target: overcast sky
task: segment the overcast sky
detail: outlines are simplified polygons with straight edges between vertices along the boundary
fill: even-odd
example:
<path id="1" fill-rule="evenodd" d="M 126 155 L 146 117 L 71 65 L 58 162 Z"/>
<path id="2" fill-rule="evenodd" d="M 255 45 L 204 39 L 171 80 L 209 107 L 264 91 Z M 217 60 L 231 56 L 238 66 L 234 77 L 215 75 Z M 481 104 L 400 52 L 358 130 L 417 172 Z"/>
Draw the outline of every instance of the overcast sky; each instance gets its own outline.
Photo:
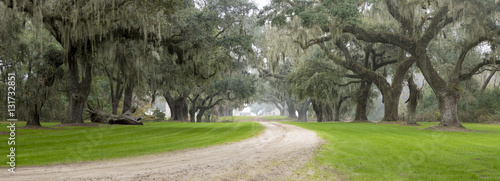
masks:
<path id="1" fill-rule="evenodd" d="M 253 0 L 257 5 L 259 9 L 262 9 L 264 6 L 269 4 L 270 2 L 270 0 Z"/>

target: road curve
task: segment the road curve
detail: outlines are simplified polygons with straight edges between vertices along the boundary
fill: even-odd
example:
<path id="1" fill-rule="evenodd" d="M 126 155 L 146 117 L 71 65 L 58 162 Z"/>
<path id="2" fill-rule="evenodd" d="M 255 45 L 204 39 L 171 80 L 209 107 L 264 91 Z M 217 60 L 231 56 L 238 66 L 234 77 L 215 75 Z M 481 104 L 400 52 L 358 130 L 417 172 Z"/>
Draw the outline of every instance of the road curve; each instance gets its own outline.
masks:
<path id="1" fill-rule="evenodd" d="M 293 171 L 299 168 L 311 158 L 321 141 L 314 132 L 295 126 L 273 122 L 259 122 L 266 128 L 263 133 L 258 136 L 230 144 L 212 146 L 196 149 L 189 149 L 139 157 L 81 163 L 45 166 L 22 167 L 17 169 L 15 174 L 10 174 L 5 171 L 0 172 L 0 178 L 11 180 L 127 180 L 279 180 L 297 178 Z"/>

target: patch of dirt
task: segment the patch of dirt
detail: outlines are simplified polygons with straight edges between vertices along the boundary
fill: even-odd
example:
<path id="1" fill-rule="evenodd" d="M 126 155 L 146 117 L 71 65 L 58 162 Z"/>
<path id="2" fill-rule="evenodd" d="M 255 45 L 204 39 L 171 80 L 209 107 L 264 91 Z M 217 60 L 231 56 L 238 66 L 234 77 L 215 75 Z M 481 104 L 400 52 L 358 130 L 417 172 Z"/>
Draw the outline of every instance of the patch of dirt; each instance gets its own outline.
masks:
<path id="1" fill-rule="evenodd" d="M 433 126 L 426 128 L 423 129 L 428 130 L 441 131 L 452 132 L 479 132 L 477 131 L 471 130 L 464 128 L 451 127 L 443 126 L 435 125 L 437 126 Z"/>
<path id="2" fill-rule="evenodd" d="M 298 180 L 299 178 L 294 176 L 294 172 L 301 167 L 312 158 L 315 151 L 320 145 L 322 141 L 314 132 L 299 127 L 278 123 L 260 122 L 266 129 L 258 136 L 234 143 L 197 149 L 189 149 L 139 157 L 92 162 L 45 166 L 23 167 L 17 168 L 15 175 L 4 172 L 0 172 L 0 178 L 8 178 L 8 180 L 283 180 L 287 179 Z M 255 121 L 262 121 L 258 117 Z"/>
<path id="3" fill-rule="evenodd" d="M 0 135 L 9 135 L 10 133 L 11 132 L 0 131 Z"/>

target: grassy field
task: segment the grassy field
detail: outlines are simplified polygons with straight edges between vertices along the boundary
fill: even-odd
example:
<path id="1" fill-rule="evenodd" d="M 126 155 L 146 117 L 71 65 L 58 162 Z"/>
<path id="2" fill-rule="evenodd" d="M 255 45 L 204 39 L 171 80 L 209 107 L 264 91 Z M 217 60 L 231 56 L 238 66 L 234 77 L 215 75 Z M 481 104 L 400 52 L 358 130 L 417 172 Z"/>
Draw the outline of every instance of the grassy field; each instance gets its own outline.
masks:
<path id="1" fill-rule="evenodd" d="M 288 119 L 292 119 L 294 118 L 289 118 L 286 116 L 263 116 L 264 119 L 271 120 L 279 120 Z"/>
<path id="2" fill-rule="evenodd" d="M 229 123 L 189 123 L 167 122 L 157 122 L 153 123 L 146 123 L 142 126 L 133 126 L 117 125 L 102 127 L 52 127 L 55 129 L 16 129 L 16 166 L 39 165 L 65 163 L 126 157 L 143 155 L 188 148 L 202 147 L 211 145 L 237 141 L 253 136 L 261 132 L 264 128 L 260 124 L 253 122 Z M 7 144 L 8 135 L 2 133 L 0 140 L 4 140 L 0 145 L 0 155 L 3 155 L 0 160 L 2 162 L 1 167 L 8 167 L 6 165 L 9 146 Z M 59 123 L 46 123 L 42 126 L 50 127 Z M 0 125 L 6 132 L 7 130 L 5 122 Z M 21 123 L 16 126 L 22 126 Z"/>
<path id="3" fill-rule="evenodd" d="M 229 121 L 244 120 L 249 120 L 253 118 L 253 116 L 227 116 L 225 117 L 218 117 L 219 120 L 225 121 Z"/>
<path id="4" fill-rule="evenodd" d="M 500 125 L 470 124 L 463 124 L 468 128 L 479 132 L 440 132 L 421 129 L 438 123 L 422 123 L 422 127 L 409 127 L 397 125 L 361 123 L 309 123 L 289 122 L 291 124 L 316 131 L 318 135 L 328 142 L 318 151 L 315 161 L 308 163 L 308 169 L 315 169 L 315 178 L 321 178 L 325 176 L 331 176 L 335 173 L 348 180 L 477 180 L 481 179 L 490 180 L 500 180 Z"/>

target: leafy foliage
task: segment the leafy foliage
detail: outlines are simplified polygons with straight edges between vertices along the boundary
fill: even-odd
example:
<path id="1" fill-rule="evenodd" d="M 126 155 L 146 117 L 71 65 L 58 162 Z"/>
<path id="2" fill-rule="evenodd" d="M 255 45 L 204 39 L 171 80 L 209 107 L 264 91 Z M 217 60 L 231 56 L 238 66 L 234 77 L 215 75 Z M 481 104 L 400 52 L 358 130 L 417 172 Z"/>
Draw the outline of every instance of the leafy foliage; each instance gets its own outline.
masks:
<path id="1" fill-rule="evenodd" d="M 156 121 L 164 121 L 165 119 L 165 113 L 164 113 L 159 109 L 158 108 L 154 110 L 153 113 L 155 120 Z"/>

